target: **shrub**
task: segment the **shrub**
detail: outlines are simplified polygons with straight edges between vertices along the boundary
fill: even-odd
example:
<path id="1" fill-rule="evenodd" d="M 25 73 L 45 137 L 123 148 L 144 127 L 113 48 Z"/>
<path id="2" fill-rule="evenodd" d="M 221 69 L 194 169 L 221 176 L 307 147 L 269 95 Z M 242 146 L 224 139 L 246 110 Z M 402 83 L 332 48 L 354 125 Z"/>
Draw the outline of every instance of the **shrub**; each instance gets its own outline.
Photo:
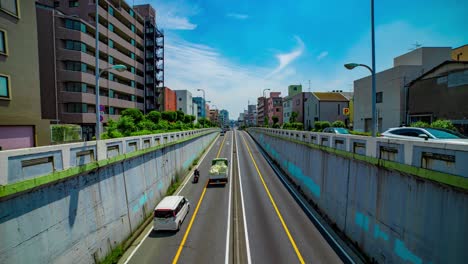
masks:
<path id="1" fill-rule="evenodd" d="M 157 111 L 153 111 L 149 112 L 146 116 L 146 119 L 150 120 L 155 124 L 157 124 L 161 119 L 161 113 Z"/>
<path id="2" fill-rule="evenodd" d="M 157 129 L 156 128 L 156 124 L 152 121 L 148 119 L 146 119 L 141 121 L 137 124 L 138 131 L 139 130 L 149 130 L 149 131 Z"/>
<path id="3" fill-rule="evenodd" d="M 410 127 L 418 127 L 422 128 L 429 127 L 431 126 L 427 123 L 422 121 L 417 121 L 419 122 L 412 123 L 411 122 Z"/>
<path id="4" fill-rule="evenodd" d="M 165 111 L 161 113 L 161 115 L 162 119 L 170 122 L 175 122 L 177 119 L 177 113 L 174 111 Z"/>
<path id="5" fill-rule="evenodd" d="M 344 122 L 339 120 L 336 120 L 338 121 L 334 121 L 332 124 L 332 127 L 340 127 L 345 128 L 346 126 Z"/>
<path id="6" fill-rule="evenodd" d="M 122 117 L 126 117 L 127 116 L 132 118 L 136 124 L 143 120 L 144 116 L 142 112 L 138 109 L 132 108 L 128 108 L 130 109 L 126 109 L 121 113 Z"/>
<path id="7" fill-rule="evenodd" d="M 52 142 L 57 143 L 76 141 L 81 140 L 81 127 L 78 125 L 67 124 L 65 125 L 53 125 L 51 126 L 52 138 Z"/>
<path id="8" fill-rule="evenodd" d="M 153 132 L 149 130 L 139 130 L 141 131 L 137 131 L 130 133 L 130 136 L 139 136 L 153 134 Z"/>
<path id="9" fill-rule="evenodd" d="M 183 122 L 185 117 L 185 113 L 182 111 L 181 110 L 177 110 L 176 113 L 176 119 L 177 121 L 181 121 Z"/>
<path id="10" fill-rule="evenodd" d="M 449 129 L 450 130 L 457 131 L 455 127 L 450 120 L 437 120 L 433 122 L 432 122 L 430 126 L 430 127 L 435 128 Z"/>
<path id="11" fill-rule="evenodd" d="M 331 125 L 329 121 L 318 121 L 314 122 L 314 127 L 313 131 L 318 132 L 322 132 L 326 127 L 330 127 Z"/>
<path id="12" fill-rule="evenodd" d="M 122 116 L 118 121 L 117 123 L 117 127 L 123 135 L 127 136 L 136 131 L 137 129 L 137 128 L 132 117 L 128 116 Z"/>

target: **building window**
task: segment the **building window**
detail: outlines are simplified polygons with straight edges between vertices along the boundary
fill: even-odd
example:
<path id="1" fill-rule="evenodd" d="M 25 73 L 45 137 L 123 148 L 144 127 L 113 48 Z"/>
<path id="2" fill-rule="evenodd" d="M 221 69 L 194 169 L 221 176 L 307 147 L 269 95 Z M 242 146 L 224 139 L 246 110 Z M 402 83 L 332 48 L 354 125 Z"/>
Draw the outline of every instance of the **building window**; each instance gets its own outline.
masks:
<path id="1" fill-rule="evenodd" d="M 132 32 L 135 32 L 135 27 L 132 23 L 130 28 Z"/>
<path id="2" fill-rule="evenodd" d="M 135 68 L 134 67 L 130 67 L 132 75 L 133 74 L 137 73 L 136 72 Z"/>
<path id="3" fill-rule="evenodd" d="M 5 55 L 9 54 L 8 53 L 7 44 L 7 38 L 6 31 L 0 29 L 0 54 Z"/>
<path id="4" fill-rule="evenodd" d="M 114 74 L 112 73 L 108 73 L 108 80 L 110 81 L 114 81 Z"/>
<path id="5" fill-rule="evenodd" d="M 66 105 L 66 109 L 68 113 L 87 113 L 88 111 L 88 109 L 87 104 L 75 103 L 69 103 Z"/>
<path id="6" fill-rule="evenodd" d="M 134 89 L 135 85 L 135 81 L 131 80 L 133 81 L 130 81 L 131 88 L 132 86 Z"/>
<path id="7" fill-rule="evenodd" d="M 135 46 L 136 43 L 134 39 L 130 39 L 132 40 L 130 42 L 132 46 Z"/>
<path id="8" fill-rule="evenodd" d="M 113 90 L 109 90 L 109 98 L 114 98 L 114 91 Z"/>
<path id="9" fill-rule="evenodd" d="M 108 8 L 108 13 L 113 16 L 114 16 L 114 10 L 110 5 Z"/>
<path id="10" fill-rule="evenodd" d="M 376 103 L 382 103 L 383 101 L 383 92 L 377 92 L 376 95 Z"/>
<path id="11" fill-rule="evenodd" d="M 178 100 L 181 101 L 182 101 L 182 97 L 181 99 L 180 96 Z"/>
<path id="12" fill-rule="evenodd" d="M 10 81 L 9 76 L 1 74 L 0 75 L 0 99 L 10 99 Z"/>
<path id="13" fill-rule="evenodd" d="M 135 54 L 132 52 L 131 51 L 130 57 L 135 60 Z"/>
<path id="14" fill-rule="evenodd" d="M 108 63 L 113 65 L 114 63 L 114 58 L 111 56 L 109 56 L 108 59 Z"/>
<path id="15" fill-rule="evenodd" d="M 114 48 L 114 44 L 113 40 L 109 39 L 108 41 L 108 45 L 110 48 Z"/>
<path id="16" fill-rule="evenodd" d="M 341 111 L 340 107 L 341 108 L 340 104 L 336 105 L 338 106 L 337 111 L 338 109 L 337 115 L 340 115 L 341 114 L 340 109 Z"/>
<path id="17" fill-rule="evenodd" d="M 19 6 L 19 1 L 17 0 L 0 0 L 0 10 L 4 11 L 9 14 L 19 17 L 19 9 L 18 4 Z"/>
<path id="18" fill-rule="evenodd" d="M 86 45 L 84 43 L 77 41 L 70 40 L 66 40 L 66 43 L 65 48 L 69 50 L 74 50 L 79 51 L 86 52 Z"/>
<path id="19" fill-rule="evenodd" d="M 87 92 L 87 85 L 86 83 L 74 82 L 67 82 L 65 85 L 65 90 L 69 92 L 83 92 L 83 93 Z"/>
<path id="20" fill-rule="evenodd" d="M 114 31 L 114 27 L 113 24 L 109 23 L 108 26 L 108 30 L 112 32 Z"/>
<path id="21" fill-rule="evenodd" d="M 78 0 L 69 0 L 69 7 L 78 7 L 79 5 L 79 4 Z"/>
<path id="22" fill-rule="evenodd" d="M 131 17 L 134 17 L 134 11 L 131 9 L 129 9 L 129 13 Z"/>
<path id="23" fill-rule="evenodd" d="M 87 72 L 87 65 L 83 63 L 79 62 L 71 61 L 67 61 L 65 67 L 66 65 L 66 70 L 72 71 L 76 71 Z"/>
<path id="24" fill-rule="evenodd" d="M 136 96 L 135 95 L 131 95 L 131 101 L 134 102 L 136 101 Z"/>
<path id="25" fill-rule="evenodd" d="M 114 115 L 115 111 L 114 113 L 114 107 L 109 107 L 109 113 L 110 115 Z"/>
<path id="26" fill-rule="evenodd" d="M 65 26 L 66 28 L 80 31 L 86 33 L 86 25 L 82 23 L 79 21 L 68 19 L 66 19 L 65 22 Z"/>

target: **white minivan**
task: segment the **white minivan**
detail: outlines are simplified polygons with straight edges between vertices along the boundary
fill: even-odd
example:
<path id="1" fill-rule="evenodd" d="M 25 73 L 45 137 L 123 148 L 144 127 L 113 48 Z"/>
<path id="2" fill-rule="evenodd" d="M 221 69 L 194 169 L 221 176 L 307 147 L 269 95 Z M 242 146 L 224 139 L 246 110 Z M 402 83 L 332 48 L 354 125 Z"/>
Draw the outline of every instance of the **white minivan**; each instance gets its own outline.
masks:
<path id="1" fill-rule="evenodd" d="M 182 196 L 167 196 L 157 205 L 154 211 L 154 221 L 153 230 L 157 231 L 160 230 L 179 230 L 182 222 L 188 213 L 190 208 L 190 204 L 186 198 Z"/>

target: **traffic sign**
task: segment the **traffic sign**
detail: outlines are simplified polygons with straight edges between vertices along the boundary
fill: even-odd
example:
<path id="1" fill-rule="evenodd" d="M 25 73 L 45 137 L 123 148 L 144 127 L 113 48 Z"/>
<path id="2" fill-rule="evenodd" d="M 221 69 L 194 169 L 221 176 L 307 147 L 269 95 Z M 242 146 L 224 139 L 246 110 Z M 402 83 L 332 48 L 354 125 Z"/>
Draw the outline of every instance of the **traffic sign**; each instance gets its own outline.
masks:
<path id="1" fill-rule="evenodd" d="M 343 108 L 343 115 L 349 115 L 350 113 L 349 108 Z"/>

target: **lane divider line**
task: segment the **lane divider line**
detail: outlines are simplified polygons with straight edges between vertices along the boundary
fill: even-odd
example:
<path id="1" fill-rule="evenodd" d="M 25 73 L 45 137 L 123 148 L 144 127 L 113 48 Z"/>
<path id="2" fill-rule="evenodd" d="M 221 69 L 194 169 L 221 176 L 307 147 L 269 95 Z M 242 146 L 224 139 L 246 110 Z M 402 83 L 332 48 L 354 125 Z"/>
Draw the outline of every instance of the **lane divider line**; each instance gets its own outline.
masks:
<path id="1" fill-rule="evenodd" d="M 225 257 L 225 264 L 229 264 L 229 251 L 230 231 L 230 226 L 231 220 L 230 222 L 231 214 L 231 206 L 232 200 L 231 202 L 232 187 L 232 183 L 233 173 L 232 169 L 233 155 L 234 135 L 232 132 L 231 143 L 231 155 L 229 172 L 231 177 L 228 177 L 229 191 L 228 207 L 227 226 L 226 244 Z"/>
<path id="2" fill-rule="evenodd" d="M 248 144 L 245 139 L 244 136 L 242 136 L 244 144 L 246 145 L 249 154 L 258 174 L 261 180 L 265 190 L 268 196 L 283 227 L 296 254 L 298 258 L 300 263 L 305 263 L 303 258 L 285 222 L 268 188 L 258 167 L 253 156 Z"/>
<path id="3" fill-rule="evenodd" d="M 261 154 L 262 154 L 271 167 L 275 172 L 281 181 L 287 188 L 289 192 L 293 195 L 295 200 L 300 203 L 299 207 L 303 208 L 306 212 L 305 212 L 315 225 L 319 227 L 318 229 L 321 234 L 325 233 L 328 238 L 329 239 L 325 238 L 326 240 L 330 239 L 332 241 L 339 251 L 338 255 L 342 255 L 342 260 L 346 263 L 353 263 L 351 264 L 357 263 L 353 259 L 340 244 L 325 227 L 315 215 L 294 188 L 292 187 L 290 182 L 286 179 L 284 175 L 278 168 L 275 164 L 273 164 L 271 159 L 261 147 L 259 149 Z"/>
<path id="4" fill-rule="evenodd" d="M 208 183 L 209 182 L 207 182 L 204 187 L 203 191 L 200 197 L 195 210 L 193 214 L 189 224 L 179 247 L 175 256 L 172 263 L 175 264 L 177 263 L 181 254 L 181 253 L 186 241 L 198 212 L 200 206 L 202 202 L 207 189 Z M 225 135 L 224 138 L 221 144 L 217 154 L 217 158 L 218 158 L 223 147 L 224 143 L 226 139 Z"/>
<path id="5" fill-rule="evenodd" d="M 175 194 L 175 195 L 179 195 L 189 181 L 190 180 L 191 180 L 193 175 L 193 171 L 192 171 L 189 176 L 184 180 L 183 184 L 180 188 Z M 205 158 L 210 151 L 211 149 L 214 145 L 217 140 L 218 139 L 215 139 L 210 146 L 208 150 L 204 154 L 201 158 L 197 165 L 202 163 Z"/>
<path id="6" fill-rule="evenodd" d="M 124 263 L 124 264 L 128 264 L 128 263 L 136 252 L 153 230 L 151 227 L 148 232 L 145 234 L 144 238 L 140 241 L 136 247 L 128 257 Z M 203 155 L 200 159 L 199 164 L 201 164 L 207 155 L 215 144 L 217 140 L 217 137 L 210 145 L 208 149 Z M 191 178 L 192 174 L 193 175 L 193 171 L 186 180 L 185 179 L 183 184 L 177 192 L 176 195 L 179 195 L 182 190 L 183 190 L 187 183 Z"/>
<path id="7" fill-rule="evenodd" d="M 237 161 L 239 180 L 241 199 L 241 203 L 243 218 L 244 226 L 245 238 L 246 248 L 247 260 L 247 264 L 251 264 L 250 241 L 249 243 L 249 241 L 248 230 L 246 217 L 245 208 L 244 197 L 243 193 L 242 180 L 240 166 L 239 152 L 238 148 L 238 144 L 236 144 L 236 149 Z M 236 137 L 237 139 L 237 133 L 235 133 Z"/>
<path id="8" fill-rule="evenodd" d="M 185 233 L 177 252 L 174 258 L 172 263 L 175 264 L 177 263 L 183 248 L 185 244 L 187 238 L 195 219 L 207 189 L 207 185 L 209 184 L 206 184 L 202 193 L 199 200 L 192 217 Z"/>

